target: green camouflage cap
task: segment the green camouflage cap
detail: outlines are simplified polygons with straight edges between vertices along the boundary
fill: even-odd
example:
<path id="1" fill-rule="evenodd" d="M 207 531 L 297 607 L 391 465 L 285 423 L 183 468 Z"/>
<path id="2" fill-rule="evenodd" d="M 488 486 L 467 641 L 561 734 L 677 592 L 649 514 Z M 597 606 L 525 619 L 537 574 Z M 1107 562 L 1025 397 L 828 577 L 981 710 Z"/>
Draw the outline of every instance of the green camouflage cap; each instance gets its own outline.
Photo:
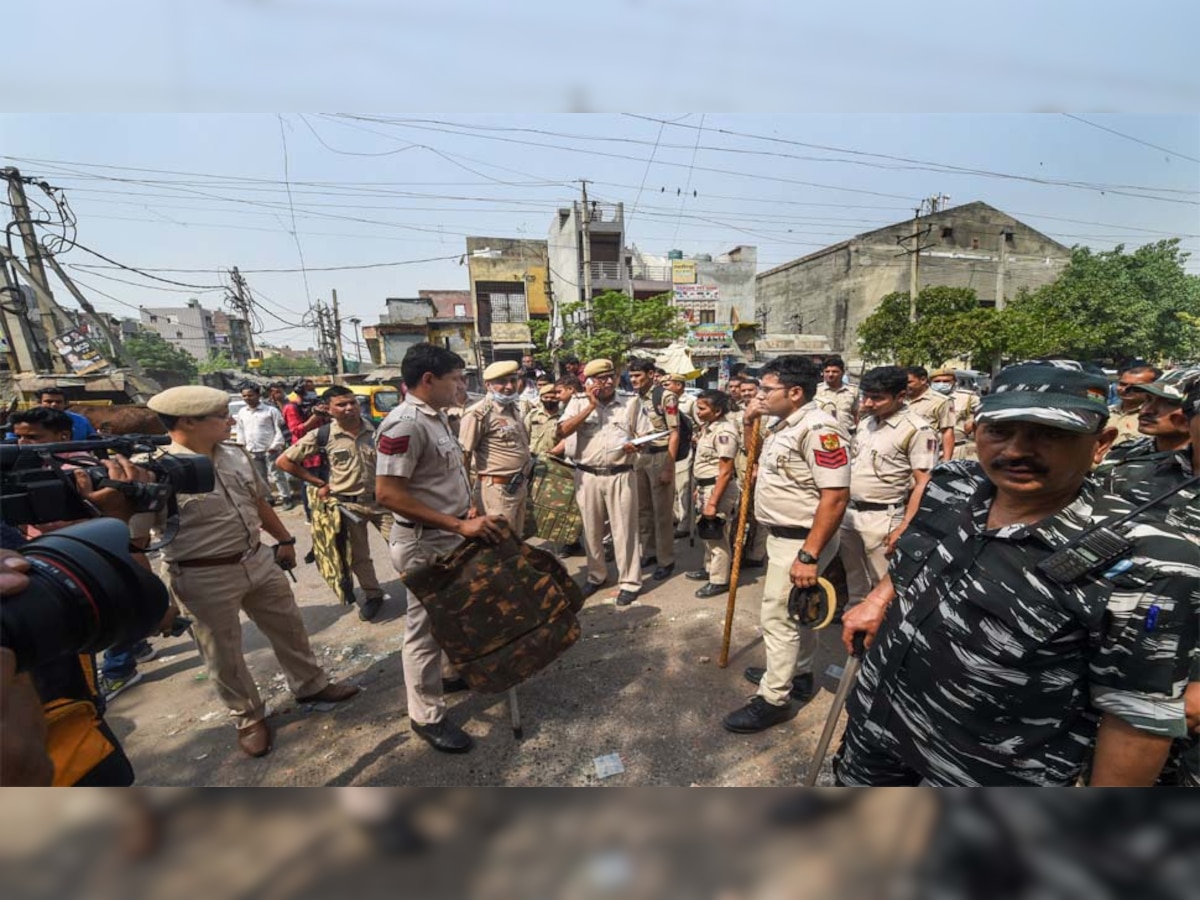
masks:
<path id="1" fill-rule="evenodd" d="M 1108 416 L 1107 398 L 1108 382 L 1104 377 L 1078 370 L 1041 363 L 1013 365 L 1001 371 L 993 381 L 989 393 L 981 400 L 976 422 L 1024 421 L 1034 422 L 1069 431 L 1088 433 L 1095 432 Z"/>
<path id="2" fill-rule="evenodd" d="M 1164 399 L 1181 406 L 1184 404 L 1185 398 L 1181 385 L 1157 381 L 1152 383 L 1132 385 L 1128 390 L 1141 392 Z"/>

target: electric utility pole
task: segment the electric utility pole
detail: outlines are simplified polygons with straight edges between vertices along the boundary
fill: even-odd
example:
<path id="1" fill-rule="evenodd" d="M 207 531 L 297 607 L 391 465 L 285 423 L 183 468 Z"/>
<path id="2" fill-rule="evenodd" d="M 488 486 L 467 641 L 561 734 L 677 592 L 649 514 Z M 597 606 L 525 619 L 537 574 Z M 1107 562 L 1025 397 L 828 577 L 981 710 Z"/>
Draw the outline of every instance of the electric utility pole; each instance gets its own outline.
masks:
<path id="1" fill-rule="evenodd" d="M 336 364 L 335 369 L 337 375 L 345 375 L 345 365 L 341 329 L 341 322 L 336 289 L 332 289 L 332 321 L 334 344 L 336 355 Z"/>
<path id="2" fill-rule="evenodd" d="M 234 286 L 235 296 L 229 298 L 230 304 L 245 322 L 249 349 L 251 356 L 257 358 L 258 356 L 253 337 L 253 302 L 248 293 L 248 286 L 238 267 L 234 266 L 231 271 L 230 276 Z"/>
<path id="3" fill-rule="evenodd" d="M 582 239 L 583 273 L 583 285 L 586 323 L 586 333 L 590 338 L 593 332 L 592 309 L 592 273 L 591 269 L 590 220 L 590 213 L 586 188 L 587 180 L 581 180 L 582 199 L 580 224 Z"/>
<path id="4" fill-rule="evenodd" d="M 53 338 L 59 334 L 60 329 L 55 313 L 53 296 L 41 260 L 42 256 L 35 232 L 22 177 L 16 168 L 7 167 L 2 171 L 8 182 L 8 196 L 14 215 L 14 220 L 23 242 L 28 266 L 27 275 L 37 298 L 41 321 L 48 345 L 52 345 Z M 52 351 L 49 355 L 53 371 L 64 374 L 67 370 L 64 361 Z"/>

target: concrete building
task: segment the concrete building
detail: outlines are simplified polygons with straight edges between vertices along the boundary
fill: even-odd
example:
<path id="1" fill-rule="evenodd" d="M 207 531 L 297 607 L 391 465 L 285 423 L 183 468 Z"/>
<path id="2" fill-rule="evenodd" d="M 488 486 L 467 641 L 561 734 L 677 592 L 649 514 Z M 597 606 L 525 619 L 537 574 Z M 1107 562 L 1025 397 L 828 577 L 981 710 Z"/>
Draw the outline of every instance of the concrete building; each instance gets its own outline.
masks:
<path id="1" fill-rule="evenodd" d="M 435 314 L 428 320 L 427 327 L 428 341 L 438 344 L 456 353 L 466 361 L 469 368 L 475 368 L 477 359 L 475 332 L 475 321 L 471 313 L 472 303 L 471 290 L 420 290 L 419 297 L 433 302 Z"/>
<path id="2" fill-rule="evenodd" d="M 904 248 L 912 248 L 913 221 L 909 220 L 857 236 L 757 275 L 755 301 L 757 318 L 764 334 L 824 337 L 831 351 L 843 355 L 853 368 L 859 363 L 857 328 L 886 294 L 909 290 L 910 260 Z M 923 216 L 919 220 L 919 288 L 936 285 L 974 288 L 983 307 L 996 305 L 998 277 L 1002 272 L 1005 298 L 1011 298 L 1022 287 L 1032 290 L 1053 281 L 1069 261 L 1070 249 L 984 202 L 974 202 Z"/>
<path id="3" fill-rule="evenodd" d="M 214 312 L 204 309 L 196 298 L 188 301 L 186 307 L 157 308 L 140 307 L 142 327 L 157 333 L 170 343 L 183 350 L 199 361 L 206 361 L 221 348 L 217 340 Z"/>
<path id="4" fill-rule="evenodd" d="M 531 319 L 548 319 L 550 314 L 548 245 L 547 241 L 473 236 L 466 238 L 471 307 L 474 324 L 476 365 L 481 369 L 495 360 L 518 360 L 534 348 L 529 323 Z"/>
<path id="5" fill-rule="evenodd" d="M 216 344 L 219 352 L 225 352 L 233 359 L 239 368 L 244 368 L 251 357 L 250 344 L 250 330 L 248 324 L 244 319 L 232 317 L 222 311 L 215 311 L 213 317 Z"/>

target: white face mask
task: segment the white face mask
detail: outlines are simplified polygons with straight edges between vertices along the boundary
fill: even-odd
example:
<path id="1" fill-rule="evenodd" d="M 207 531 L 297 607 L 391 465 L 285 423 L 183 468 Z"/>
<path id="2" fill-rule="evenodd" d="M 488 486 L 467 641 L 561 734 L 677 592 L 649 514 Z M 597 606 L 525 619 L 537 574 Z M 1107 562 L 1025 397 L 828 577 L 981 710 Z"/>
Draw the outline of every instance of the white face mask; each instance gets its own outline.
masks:
<path id="1" fill-rule="evenodd" d="M 934 382 L 930 385 L 935 391 L 941 394 L 949 394 L 953 392 L 954 385 L 950 383 L 938 382 Z"/>
<path id="2" fill-rule="evenodd" d="M 520 397 L 516 394 L 507 395 L 497 391 L 491 390 L 489 393 L 492 400 L 503 405 L 508 405 L 517 402 Z"/>

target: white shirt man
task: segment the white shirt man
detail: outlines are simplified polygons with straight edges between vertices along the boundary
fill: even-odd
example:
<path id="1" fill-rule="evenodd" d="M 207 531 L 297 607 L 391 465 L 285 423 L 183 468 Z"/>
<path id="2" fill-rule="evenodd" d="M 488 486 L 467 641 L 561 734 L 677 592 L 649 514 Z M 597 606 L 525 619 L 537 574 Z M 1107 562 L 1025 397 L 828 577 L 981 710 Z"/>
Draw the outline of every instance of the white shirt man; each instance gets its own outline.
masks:
<path id="1" fill-rule="evenodd" d="M 283 432 L 283 419 L 279 410 L 267 404 L 260 403 L 253 408 L 248 404 L 239 411 L 235 417 L 238 440 L 250 454 L 281 450 L 284 445 Z"/>

